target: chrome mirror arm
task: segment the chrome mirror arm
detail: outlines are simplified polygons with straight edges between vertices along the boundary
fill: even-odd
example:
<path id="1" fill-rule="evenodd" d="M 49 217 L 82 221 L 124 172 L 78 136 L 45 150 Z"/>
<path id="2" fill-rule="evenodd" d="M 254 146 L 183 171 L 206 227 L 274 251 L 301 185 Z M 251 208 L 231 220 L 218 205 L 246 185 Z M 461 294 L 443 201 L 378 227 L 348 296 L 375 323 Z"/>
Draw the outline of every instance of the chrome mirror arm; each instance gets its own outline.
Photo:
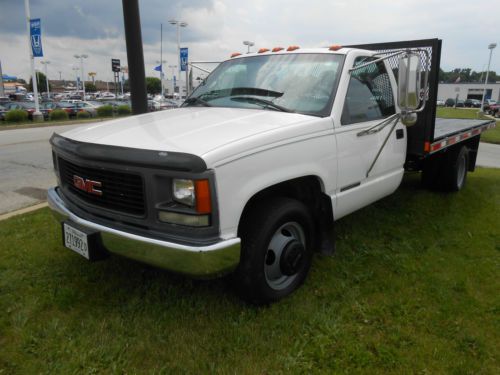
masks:
<path id="1" fill-rule="evenodd" d="M 393 121 L 396 117 L 399 119 L 400 115 L 399 113 L 396 113 L 383 120 L 382 122 L 376 124 L 369 128 L 355 134 L 359 137 L 362 136 L 376 133 L 382 130 L 383 129 Z"/>

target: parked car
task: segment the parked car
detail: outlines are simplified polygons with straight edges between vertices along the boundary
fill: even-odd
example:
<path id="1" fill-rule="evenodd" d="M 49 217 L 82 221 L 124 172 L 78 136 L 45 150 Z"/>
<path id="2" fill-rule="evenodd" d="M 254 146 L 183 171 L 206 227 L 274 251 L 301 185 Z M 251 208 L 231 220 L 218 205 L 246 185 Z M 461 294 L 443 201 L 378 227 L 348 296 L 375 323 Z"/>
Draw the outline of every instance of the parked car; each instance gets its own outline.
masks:
<path id="1" fill-rule="evenodd" d="M 62 101 L 58 103 L 58 109 L 61 109 L 67 112 L 69 118 L 76 117 L 77 111 L 76 104 L 74 103 L 65 102 Z"/>
<path id="2" fill-rule="evenodd" d="M 451 107 L 455 106 L 455 100 L 451 98 L 448 98 L 445 102 L 445 106 L 447 107 Z"/>
<path id="3" fill-rule="evenodd" d="M 5 113 L 7 112 L 6 108 L 2 105 L 0 105 L 0 121 L 3 121 L 5 118 Z"/>
<path id="4" fill-rule="evenodd" d="M 455 105 L 456 108 L 463 108 L 465 107 L 464 102 L 463 100 L 457 100 L 456 104 Z"/>
<path id="5" fill-rule="evenodd" d="M 464 103 L 465 108 L 466 107 L 475 108 L 480 108 L 481 106 L 481 101 L 476 99 L 466 99 Z"/>
<path id="6" fill-rule="evenodd" d="M 49 118 L 50 114 L 51 111 L 59 107 L 57 102 L 48 101 L 40 104 L 40 111 L 41 111 L 43 115 L 45 120 L 46 120 Z"/>
<path id="7" fill-rule="evenodd" d="M 487 113 L 495 117 L 498 117 L 500 108 L 500 104 L 491 104 L 488 109 Z"/>
<path id="8" fill-rule="evenodd" d="M 148 99 L 148 111 L 151 112 L 156 111 L 160 109 L 160 105 L 159 102 L 153 101 L 155 100 Z"/>
<path id="9" fill-rule="evenodd" d="M 158 101 L 159 105 L 159 109 L 161 110 L 177 108 L 179 107 L 179 104 L 172 100 L 164 99 L 160 101 Z"/>
<path id="10" fill-rule="evenodd" d="M 445 101 L 441 100 L 437 100 L 436 105 L 439 106 L 445 106 Z"/>
<path id="11" fill-rule="evenodd" d="M 83 101 L 85 102 L 80 102 L 74 103 L 77 112 L 85 112 L 89 113 L 90 117 L 95 117 L 97 114 L 97 109 L 98 107 L 87 101 Z"/>
<path id="12" fill-rule="evenodd" d="M 495 105 L 498 103 L 494 100 L 490 99 L 485 99 L 484 102 L 483 106 L 483 110 L 487 113 L 489 113 L 490 106 Z"/>
<path id="13" fill-rule="evenodd" d="M 20 109 L 24 110 L 28 113 L 28 117 L 29 119 L 33 119 L 33 114 L 35 111 L 35 104 L 32 102 L 9 102 L 4 105 L 7 110 L 7 111 L 15 109 Z"/>

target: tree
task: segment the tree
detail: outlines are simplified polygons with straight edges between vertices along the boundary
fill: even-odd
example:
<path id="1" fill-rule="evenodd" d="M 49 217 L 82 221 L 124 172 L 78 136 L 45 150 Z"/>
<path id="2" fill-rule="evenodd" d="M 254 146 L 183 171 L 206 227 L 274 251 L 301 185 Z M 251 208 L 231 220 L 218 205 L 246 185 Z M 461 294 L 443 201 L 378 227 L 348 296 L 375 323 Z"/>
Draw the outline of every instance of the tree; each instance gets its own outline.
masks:
<path id="1" fill-rule="evenodd" d="M 40 72 L 36 72 L 37 80 L 37 85 L 38 91 L 39 93 L 46 92 L 47 92 L 47 90 L 46 77 L 44 73 Z M 33 91 L 33 85 L 32 78 L 30 78 L 29 85 L 29 89 L 32 93 Z M 49 88 L 51 87 L 49 83 Z"/>
<path id="2" fill-rule="evenodd" d="M 161 92 L 161 81 L 159 78 L 153 77 L 146 77 L 146 82 L 147 92 L 150 94 L 157 94 Z"/>
<path id="3" fill-rule="evenodd" d="M 94 83 L 90 82 L 85 82 L 85 91 L 88 92 L 96 92 L 97 90 L 97 89 Z"/>

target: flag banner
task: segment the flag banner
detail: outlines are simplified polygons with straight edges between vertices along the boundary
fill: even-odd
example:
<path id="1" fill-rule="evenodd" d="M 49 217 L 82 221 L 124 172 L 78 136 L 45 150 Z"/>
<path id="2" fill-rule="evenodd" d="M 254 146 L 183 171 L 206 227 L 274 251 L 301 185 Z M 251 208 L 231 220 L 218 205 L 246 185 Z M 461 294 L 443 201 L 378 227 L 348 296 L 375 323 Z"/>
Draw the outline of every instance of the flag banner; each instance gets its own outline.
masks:
<path id="1" fill-rule="evenodd" d="M 188 59 L 188 48 L 180 48 L 180 57 L 181 71 L 187 71 Z"/>
<path id="2" fill-rule="evenodd" d="M 42 43 L 41 36 L 41 21 L 38 17 L 37 19 L 31 19 L 30 22 L 30 37 L 33 56 L 34 57 L 43 57 Z"/>
<path id="3" fill-rule="evenodd" d="M 162 65 L 160 65 L 154 68 L 155 71 L 160 71 L 161 73 L 162 69 Z"/>

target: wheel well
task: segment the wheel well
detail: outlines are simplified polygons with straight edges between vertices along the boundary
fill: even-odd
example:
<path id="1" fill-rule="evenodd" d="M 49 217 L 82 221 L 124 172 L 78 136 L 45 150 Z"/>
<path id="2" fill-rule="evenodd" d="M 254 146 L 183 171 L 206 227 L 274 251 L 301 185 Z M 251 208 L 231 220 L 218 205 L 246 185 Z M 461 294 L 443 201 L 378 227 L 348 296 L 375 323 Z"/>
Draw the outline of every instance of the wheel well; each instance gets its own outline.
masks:
<path id="1" fill-rule="evenodd" d="M 240 231 L 242 221 L 248 211 L 261 202 L 276 197 L 285 197 L 295 199 L 301 201 L 309 208 L 315 223 L 316 229 L 320 231 L 333 224 L 333 211 L 330 197 L 323 192 L 323 186 L 321 180 L 316 176 L 305 176 L 299 178 L 288 180 L 266 188 L 252 196 L 245 206 L 239 221 L 238 232 Z M 315 236 L 318 238 L 321 236 Z"/>

